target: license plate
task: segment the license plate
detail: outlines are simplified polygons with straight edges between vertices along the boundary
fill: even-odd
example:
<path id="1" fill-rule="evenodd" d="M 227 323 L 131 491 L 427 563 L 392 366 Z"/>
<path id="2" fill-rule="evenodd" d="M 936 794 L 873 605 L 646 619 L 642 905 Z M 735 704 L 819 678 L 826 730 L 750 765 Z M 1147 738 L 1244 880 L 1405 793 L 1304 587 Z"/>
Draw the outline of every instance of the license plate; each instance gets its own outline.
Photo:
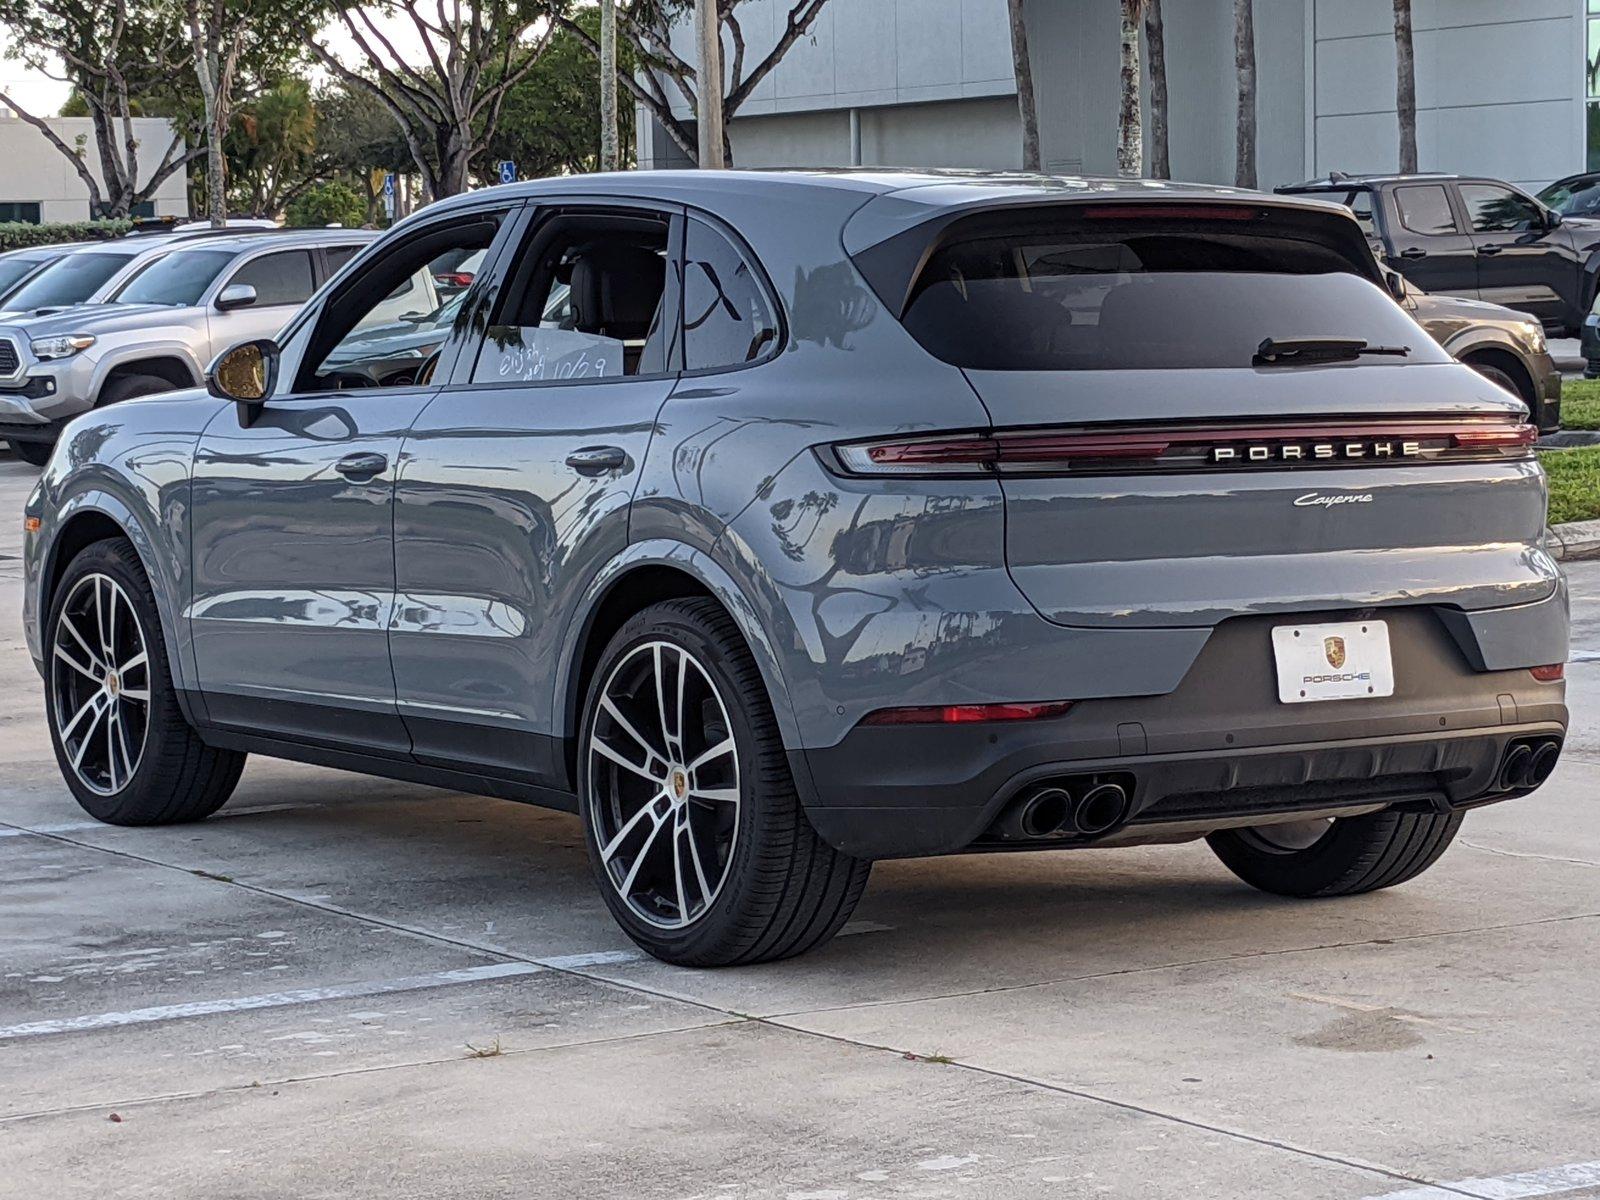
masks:
<path id="1" fill-rule="evenodd" d="M 1360 699 L 1392 696 L 1395 687 L 1387 624 L 1382 620 L 1301 626 L 1278 626 L 1272 632 L 1280 702 L 1299 703 L 1346 699 Z"/>

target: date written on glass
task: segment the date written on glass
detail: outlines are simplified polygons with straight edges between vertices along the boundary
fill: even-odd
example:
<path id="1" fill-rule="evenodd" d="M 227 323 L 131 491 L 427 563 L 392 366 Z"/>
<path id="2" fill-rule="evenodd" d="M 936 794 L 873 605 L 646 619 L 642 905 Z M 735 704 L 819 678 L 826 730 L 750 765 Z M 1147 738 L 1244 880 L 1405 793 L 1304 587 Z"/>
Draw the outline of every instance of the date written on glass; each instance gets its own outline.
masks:
<path id="1" fill-rule="evenodd" d="M 624 343 L 620 340 L 574 330 L 532 327 L 492 327 L 488 334 L 488 349 L 474 374 L 475 383 L 509 381 L 544 382 L 620 376 L 624 373 Z"/>

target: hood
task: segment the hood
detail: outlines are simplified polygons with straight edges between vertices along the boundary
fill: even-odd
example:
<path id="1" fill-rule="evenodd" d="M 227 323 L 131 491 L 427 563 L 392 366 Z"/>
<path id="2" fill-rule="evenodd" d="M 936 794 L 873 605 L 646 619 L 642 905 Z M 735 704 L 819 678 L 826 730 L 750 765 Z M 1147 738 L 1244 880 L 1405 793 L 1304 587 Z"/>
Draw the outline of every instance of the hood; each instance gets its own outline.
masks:
<path id="1" fill-rule="evenodd" d="M 1476 323 L 1504 323 L 1520 325 L 1537 324 L 1537 319 L 1525 313 L 1486 301 L 1438 294 L 1412 293 L 1417 307 L 1413 314 L 1416 320 L 1426 328 L 1434 321 L 1451 320 L 1464 320 Z"/>
<path id="2" fill-rule="evenodd" d="M 23 329 L 32 337 L 77 333 L 101 334 L 188 320 L 197 310 L 191 307 L 148 304 L 121 304 L 104 303 L 80 305 L 58 309 L 35 310 L 30 312 L 0 314 L 0 318 L 6 325 Z"/>
<path id="3" fill-rule="evenodd" d="M 329 363 L 392 357 L 410 350 L 437 345 L 448 338 L 450 330 L 449 324 L 420 326 L 407 322 L 399 322 L 371 327 L 360 338 L 351 337 L 329 354 Z"/>

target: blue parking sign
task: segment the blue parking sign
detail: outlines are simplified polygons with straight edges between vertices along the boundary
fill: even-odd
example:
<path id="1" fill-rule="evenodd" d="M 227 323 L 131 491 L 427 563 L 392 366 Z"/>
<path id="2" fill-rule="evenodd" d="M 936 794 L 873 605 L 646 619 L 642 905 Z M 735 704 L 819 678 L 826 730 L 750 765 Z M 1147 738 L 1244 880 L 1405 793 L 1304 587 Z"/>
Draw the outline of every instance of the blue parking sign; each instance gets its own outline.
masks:
<path id="1" fill-rule="evenodd" d="M 517 178 L 516 163 L 511 160 L 502 160 L 497 163 L 499 182 L 503 184 L 515 182 Z"/>
<path id="2" fill-rule="evenodd" d="M 382 192 L 385 198 L 390 198 L 394 197 L 396 190 L 396 177 L 394 173 L 385 173 Z"/>

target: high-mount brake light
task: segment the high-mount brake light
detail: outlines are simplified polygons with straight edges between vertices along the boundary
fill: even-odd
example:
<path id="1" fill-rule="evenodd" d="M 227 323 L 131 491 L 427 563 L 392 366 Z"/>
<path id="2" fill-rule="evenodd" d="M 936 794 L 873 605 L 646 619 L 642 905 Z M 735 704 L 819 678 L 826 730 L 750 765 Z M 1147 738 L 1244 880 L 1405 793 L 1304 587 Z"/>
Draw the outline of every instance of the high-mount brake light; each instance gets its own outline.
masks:
<path id="1" fill-rule="evenodd" d="M 1082 209 L 1083 218 L 1091 220 L 1146 220 L 1157 219 L 1211 221 L 1254 221 L 1265 217 L 1265 210 L 1258 207 L 1232 204 L 1184 204 L 1132 202 L 1112 205 L 1089 205 Z"/>
<path id="2" fill-rule="evenodd" d="M 1068 701 L 908 707 L 878 710 L 866 716 L 860 723 L 867 726 L 959 724 L 1040 720 L 1064 715 L 1073 705 Z"/>

